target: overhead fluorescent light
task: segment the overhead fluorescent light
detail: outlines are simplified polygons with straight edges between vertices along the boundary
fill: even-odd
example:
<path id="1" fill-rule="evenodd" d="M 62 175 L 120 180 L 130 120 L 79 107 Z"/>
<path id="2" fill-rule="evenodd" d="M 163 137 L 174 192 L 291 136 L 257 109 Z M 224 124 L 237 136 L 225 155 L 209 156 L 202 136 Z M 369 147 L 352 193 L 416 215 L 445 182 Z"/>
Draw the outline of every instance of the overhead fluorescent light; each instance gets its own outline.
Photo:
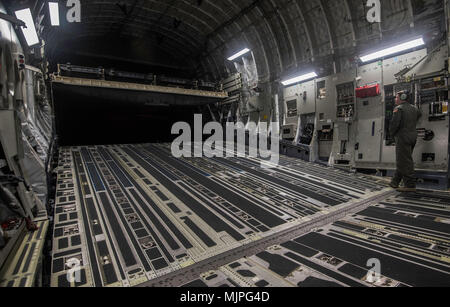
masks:
<path id="1" fill-rule="evenodd" d="M 232 61 L 244 55 L 249 52 L 250 52 L 250 49 L 246 48 L 242 50 L 232 56 L 227 59 L 230 61 Z"/>
<path id="2" fill-rule="evenodd" d="M 56 2 L 49 2 L 49 8 L 51 25 L 54 26 L 59 26 L 60 24 L 59 8 L 59 4 Z"/>
<path id="3" fill-rule="evenodd" d="M 367 62 L 378 59 L 401 52 L 421 46 L 425 44 L 423 38 L 419 38 L 396 46 L 381 50 L 365 56 L 360 57 L 362 62 Z"/>
<path id="4" fill-rule="evenodd" d="M 283 81 L 282 82 L 283 85 L 285 86 L 289 85 L 303 81 L 305 81 L 317 77 L 317 75 L 315 72 L 311 72 L 311 73 L 306 74 L 293 78 Z"/>
<path id="5" fill-rule="evenodd" d="M 38 37 L 31 12 L 32 11 L 29 8 L 21 10 L 15 12 L 17 19 L 21 20 L 25 23 L 26 27 L 21 28 L 26 40 L 27 44 L 30 46 L 36 45 L 40 42 Z"/>

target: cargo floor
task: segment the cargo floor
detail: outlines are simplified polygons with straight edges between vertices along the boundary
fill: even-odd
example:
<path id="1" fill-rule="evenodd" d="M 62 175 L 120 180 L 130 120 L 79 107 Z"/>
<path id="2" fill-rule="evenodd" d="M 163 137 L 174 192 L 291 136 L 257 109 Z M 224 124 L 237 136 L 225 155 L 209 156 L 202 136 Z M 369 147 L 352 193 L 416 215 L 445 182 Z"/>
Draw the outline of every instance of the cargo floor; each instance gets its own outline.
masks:
<path id="1" fill-rule="evenodd" d="M 372 196 L 385 193 L 387 189 L 384 184 L 373 179 L 283 157 L 278 168 L 270 169 L 262 168 L 258 159 L 245 158 L 209 159 L 204 158 L 182 159 L 172 158 L 169 145 L 164 144 L 77 147 L 61 149 L 59 160 L 53 243 L 52 274 L 51 286 L 136 286 L 248 244 L 350 205 Z M 71 280 L 67 278 L 74 270 L 76 279 Z M 378 212 L 371 212 L 371 217 L 378 218 Z M 309 280 L 313 284 L 318 280 Z"/>
<path id="2" fill-rule="evenodd" d="M 364 210 L 292 240 L 271 247 L 264 251 L 230 263 L 215 270 L 202 273 L 194 280 L 184 285 L 187 287 L 199 286 L 220 287 L 290 287 L 294 286 L 305 287 L 367 287 L 371 286 L 386 287 L 450 287 L 450 194 L 420 191 L 414 194 L 395 195 L 371 206 Z"/>

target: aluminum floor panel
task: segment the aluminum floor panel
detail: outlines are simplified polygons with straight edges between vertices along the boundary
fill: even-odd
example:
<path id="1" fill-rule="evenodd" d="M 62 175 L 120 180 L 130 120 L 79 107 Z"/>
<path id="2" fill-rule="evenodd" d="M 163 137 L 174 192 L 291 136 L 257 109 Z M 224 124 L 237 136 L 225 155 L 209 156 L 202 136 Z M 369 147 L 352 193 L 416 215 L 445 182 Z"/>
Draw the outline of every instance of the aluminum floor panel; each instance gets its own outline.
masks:
<path id="1" fill-rule="evenodd" d="M 188 287 L 201 283 L 210 287 L 224 286 L 233 287 L 342 287 L 446 287 L 450 286 L 450 234 L 448 230 L 450 205 L 450 193 L 420 191 L 412 194 L 398 194 L 372 205 L 367 209 L 292 240 L 270 247 L 265 251 L 231 263 L 218 269 L 201 274 L 198 279 L 184 285 Z M 380 263 L 379 278 L 370 279 L 373 260 Z"/>
<path id="2" fill-rule="evenodd" d="M 388 190 L 385 185 L 368 177 L 342 172 L 316 165 L 282 157 L 280 167 L 272 169 L 262 169 L 258 159 L 174 159 L 170 154 L 170 145 L 166 144 L 130 145 L 77 147 L 60 149 L 53 244 L 52 277 L 51 286 L 73 287 L 134 286 L 144 284 L 230 251 L 300 225 L 315 218 L 320 218 L 370 197 L 383 194 Z M 232 278 L 227 278 L 223 283 L 243 285 Z M 315 274 L 309 282 L 313 284 L 320 280 L 320 274 Z"/>

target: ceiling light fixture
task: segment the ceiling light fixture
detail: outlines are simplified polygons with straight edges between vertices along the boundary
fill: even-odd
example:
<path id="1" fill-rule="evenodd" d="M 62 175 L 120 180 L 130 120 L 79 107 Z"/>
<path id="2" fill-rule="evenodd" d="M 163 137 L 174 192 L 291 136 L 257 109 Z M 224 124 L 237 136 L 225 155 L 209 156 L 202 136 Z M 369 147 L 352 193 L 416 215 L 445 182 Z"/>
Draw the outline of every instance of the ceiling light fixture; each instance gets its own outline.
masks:
<path id="1" fill-rule="evenodd" d="M 246 48 L 242 50 L 232 56 L 227 59 L 230 61 L 232 61 L 248 53 L 249 51 L 250 53 L 250 49 Z"/>
<path id="2" fill-rule="evenodd" d="M 306 74 L 289 79 L 281 82 L 284 86 L 290 85 L 296 83 L 303 81 L 304 81 L 315 78 L 318 76 L 315 72 L 311 72 L 311 73 Z"/>
<path id="3" fill-rule="evenodd" d="M 59 6 L 57 2 L 49 2 L 49 9 L 51 25 L 54 26 L 59 26 L 60 24 Z"/>
<path id="4" fill-rule="evenodd" d="M 421 46 L 425 44 L 423 38 L 419 38 L 393 47 L 388 48 L 360 57 L 361 61 L 365 63 L 374 60 L 389 56 Z"/>
<path id="5" fill-rule="evenodd" d="M 26 27 L 21 28 L 27 42 L 28 46 L 32 46 L 38 44 L 40 41 L 38 37 L 31 12 L 32 11 L 29 8 L 21 10 L 15 12 L 16 18 L 23 21 L 25 23 Z"/>

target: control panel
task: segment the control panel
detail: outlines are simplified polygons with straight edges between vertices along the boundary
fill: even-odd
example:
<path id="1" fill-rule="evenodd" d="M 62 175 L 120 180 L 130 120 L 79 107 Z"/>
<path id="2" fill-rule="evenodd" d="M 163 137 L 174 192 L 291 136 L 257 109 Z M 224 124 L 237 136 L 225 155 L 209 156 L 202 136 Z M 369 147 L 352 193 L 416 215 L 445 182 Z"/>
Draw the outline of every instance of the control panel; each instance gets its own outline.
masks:
<path id="1" fill-rule="evenodd" d="M 342 84 L 336 86 L 337 94 L 337 119 L 352 119 L 354 115 L 355 109 L 355 87 L 353 82 L 350 82 Z"/>

